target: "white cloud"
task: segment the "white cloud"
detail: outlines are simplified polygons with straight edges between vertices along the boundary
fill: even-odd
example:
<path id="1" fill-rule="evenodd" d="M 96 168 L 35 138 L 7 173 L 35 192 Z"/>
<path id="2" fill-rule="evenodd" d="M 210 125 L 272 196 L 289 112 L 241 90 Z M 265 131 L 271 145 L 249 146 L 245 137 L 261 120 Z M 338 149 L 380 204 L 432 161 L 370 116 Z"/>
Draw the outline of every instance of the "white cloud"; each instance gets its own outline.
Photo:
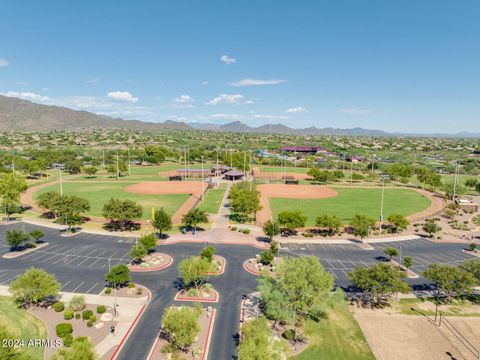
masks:
<path id="1" fill-rule="evenodd" d="M 229 65 L 237 62 L 238 61 L 234 58 L 227 55 L 222 55 L 220 58 L 221 61 Z"/>
<path id="2" fill-rule="evenodd" d="M 337 111 L 337 112 L 345 114 L 354 115 L 361 115 L 370 113 L 370 111 L 369 110 L 353 108 L 347 108 L 345 109 L 341 109 Z"/>
<path id="3" fill-rule="evenodd" d="M 92 78 L 86 81 L 84 82 L 88 84 L 93 84 L 98 82 L 99 79 L 97 78 Z"/>
<path id="4" fill-rule="evenodd" d="M 112 92 L 109 92 L 107 95 L 108 98 L 118 101 L 133 103 L 135 103 L 138 101 L 138 97 L 134 97 L 133 95 L 128 92 L 116 91 Z"/>
<path id="5" fill-rule="evenodd" d="M 208 85 L 209 83 L 209 81 L 203 81 L 202 80 L 201 85 Z"/>
<path id="6" fill-rule="evenodd" d="M 37 102 L 49 104 L 53 103 L 53 101 L 51 98 L 34 93 L 30 92 L 21 92 L 9 91 L 5 93 L 0 94 L 9 97 L 13 97 L 32 101 Z"/>
<path id="7" fill-rule="evenodd" d="M 214 106 L 221 105 L 225 105 L 230 104 L 228 105 L 239 104 L 249 104 L 253 103 L 253 101 L 245 98 L 246 97 L 240 94 L 222 94 L 217 97 L 206 103 L 206 105 L 210 105 Z"/>
<path id="8" fill-rule="evenodd" d="M 180 108 L 188 108 L 193 107 L 193 104 L 192 104 L 195 100 L 189 95 L 182 95 L 172 100 L 172 105 L 173 107 Z"/>
<path id="9" fill-rule="evenodd" d="M 125 102 L 113 101 L 108 98 L 103 97 L 85 96 L 70 96 L 56 101 L 57 105 L 63 106 L 79 110 L 84 110 L 96 113 L 96 114 L 105 115 L 113 117 L 117 117 L 134 118 L 140 116 L 152 115 L 151 109 L 147 107 L 135 105 L 130 102 Z"/>
<path id="10" fill-rule="evenodd" d="M 212 120 L 232 120 L 236 121 L 241 120 L 244 118 L 240 115 L 236 114 L 230 114 L 218 113 L 216 114 L 212 114 L 208 117 Z"/>
<path id="11" fill-rule="evenodd" d="M 46 87 L 44 87 L 39 90 L 43 91 L 47 91 L 50 90 Z"/>
<path id="12" fill-rule="evenodd" d="M 11 64 L 5 59 L 1 58 L 0 58 L 0 69 L 1 67 L 5 67 L 9 65 Z"/>
<path id="13" fill-rule="evenodd" d="M 251 117 L 254 119 L 259 120 L 273 121 L 280 120 L 285 120 L 290 118 L 287 116 L 277 115 L 259 114 L 255 114 Z"/>
<path id="14" fill-rule="evenodd" d="M 288 113 L 307 113 L 309 112 L 308 109 L 304 108 L 300 106 L 296 107 L 290 108 L 285 111 Z"/>
<path id="15" fill-rule="evenodd" d="M 284 83 L 288 80 L 276 79 L 271 79 L 267 80 L 255 79 L 247 78 L 238 81 L 229 83 L 230 86 L 238 87 L 249 86 L 274 85 Z"/>

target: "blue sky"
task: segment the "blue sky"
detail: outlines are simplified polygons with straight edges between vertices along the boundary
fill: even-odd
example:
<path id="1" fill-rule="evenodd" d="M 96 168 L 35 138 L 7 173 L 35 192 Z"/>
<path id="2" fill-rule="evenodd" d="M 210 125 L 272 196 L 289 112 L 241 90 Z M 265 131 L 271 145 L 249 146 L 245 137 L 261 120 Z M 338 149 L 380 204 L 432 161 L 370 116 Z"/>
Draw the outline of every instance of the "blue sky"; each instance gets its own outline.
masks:
<path id="1" fill-rule="evenodd" d="M 480 2 L 476 0 L 414 0 L 392 1 L 379 0 L 293 1 L 282 0 L 202 1 L 52 1 L 3 0 L 0 4 L 0 94 L 26 98 L 40 103 L 61 105 L 122 118 L 161 122 L 170 119 L 189 122 L 218 123 L 240 120 L 251 125 L 280 122 L 293 127 L 359 127 L 408 132 L 435 132 L 480 131 Z"/>

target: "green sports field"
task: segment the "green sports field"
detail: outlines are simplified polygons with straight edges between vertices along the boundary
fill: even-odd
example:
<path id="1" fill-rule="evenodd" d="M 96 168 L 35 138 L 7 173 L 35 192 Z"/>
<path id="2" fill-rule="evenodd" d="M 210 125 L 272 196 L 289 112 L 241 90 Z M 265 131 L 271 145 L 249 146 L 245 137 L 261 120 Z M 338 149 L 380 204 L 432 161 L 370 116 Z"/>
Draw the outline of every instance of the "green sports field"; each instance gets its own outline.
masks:
<path id="1" fill-rule="evenodd" d="M 290 210 L 298 210 L 308 216 L 307 226 L 314 226 L 316 217 L 322 214 L 337 215 L 344 223 L 348 223 L 351 218 L 356 214 L 365 214 L 370 216 L 375 219 L 379 219 L 381 199 L 381 188 L 352 188 L 334 187 L 338 194 L 336 197 L 320 199 L 303 199 L 269 198 L 269 205 L 275 219 L 281 211 Z M 423 211 L 431 205 L 431 200 L 414 190 L 406 189 L 385 189 L 384 206 L 384 216 L 385 220 L 391 213 L 397 213 L 406 216 Z"/>
<path id="2" fill-rule="evenodd" d="M 14 303 L 12 298 L 2 296 L 0 299 L 0 326 L 5 327 L 14 339 L 24 339 L 26 344 L 29 339 L 46 339 L 47 335 L 47 331 L 43 322 L 25 310 L 17 307 Z M 42 347 L 29 347 L 25 346 L 23 349 L 26 354 L 30 355 L 32 360 L 43 360 L 44 352 Z"/>
<path id="3" fill-rule="evenodd" d="M 209 189 L 205 194 L 204 201 L 200 203 L 197 207 L 207 213 L 216 214 L 218 211 L 226 190 L 225 184 L 221 184 L 219 188 Z"/>
<path id="4" fill-rule="evenodd" d="M 261 172 L 270 173 L 280 173 L 284 171 L 284 168 L 279 166 L 260 166 L 260 170 Z M 284 172 L 295 173 L 301 173 L 306 174 L 310 169 L 311 168 L 291 167 L 286 167 Z"/>
<path id="5" fill-rule="evenodd" d="M 80 182 L 67 182 L 63 183 L 63 188 L 64 194 L 77 195 L 90 201 L 91 210 L 88 214 L 94 216 L 102 216 L 103 205 L 111 198 L 128 199 L 135 201 L 143 207 L 144 213 L 144 219 L 151 219 L 151 207 L 157 208 L 163 207 L 169 214 L 173 215 L 178 208 L 188 199 L 189 194 L 164 194 L 160 195 L 140 194 L 125 192 L 123 189 L 132 183 L 117 183 L 113 181 L 108 183 L 94 182 L 90 183 Z M 59 184 L 55 184 L 41 189 L 33 194 L 34 202 L 37 199 L 39 194 L 50 190 L 59 191 Z"/>

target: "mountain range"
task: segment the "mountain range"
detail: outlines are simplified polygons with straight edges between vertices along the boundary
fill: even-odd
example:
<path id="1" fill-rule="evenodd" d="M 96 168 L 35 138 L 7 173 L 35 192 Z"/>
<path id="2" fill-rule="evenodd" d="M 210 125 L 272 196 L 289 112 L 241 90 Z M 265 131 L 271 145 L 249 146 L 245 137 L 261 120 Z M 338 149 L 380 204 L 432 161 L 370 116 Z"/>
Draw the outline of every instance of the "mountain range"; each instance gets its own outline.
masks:
<path id="1" fill-rule="evenodd" d="M 12 97 L 0 96 L 0 131 L 4 132 L 13 130 L 31 132 L 68 131 L 83 131 L 107 129 L 126 129 L 138 131 L 191 130 L 201 130 L 248 133 L 264 133 L 310 135 L 336 135 L 359 136 L 413 136 L 462 137 L 475 138 L 480 137 L 480 133 L 461 132 L 456 134 L 421 134 L 391 133 L 380 130 L 359 128 L 343 129 L 329 127 L 321 128 L 314 127 L 302 128 L 291 128 L 283 124 L 269 124 L 253 127 L 238 121 L 222 124 L 188 123 L 170 120 L 160 123 L 131 120 L 126 120 L 99 115 L 90 112 L 75 110 L 63 107 L 39 104 L 30 101 Z"/>

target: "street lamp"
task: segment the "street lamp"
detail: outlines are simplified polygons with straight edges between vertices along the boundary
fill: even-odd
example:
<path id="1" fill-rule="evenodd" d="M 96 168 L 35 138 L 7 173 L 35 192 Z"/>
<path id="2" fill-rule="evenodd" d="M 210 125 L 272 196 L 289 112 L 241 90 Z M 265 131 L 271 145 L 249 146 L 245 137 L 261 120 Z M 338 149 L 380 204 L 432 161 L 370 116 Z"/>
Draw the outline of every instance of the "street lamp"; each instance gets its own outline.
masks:
<path id="1" fill-rule="evenodd" d="M 388 180 L 390 175 L 384 174 L 381 175 L 382 183 L 382 194 L 381 199 L 380 216 L 380 220 L 379 229 L 381 233 L 382 227 L 383 216 L 384 198 L 385 184 L 385 180 Z"/>

